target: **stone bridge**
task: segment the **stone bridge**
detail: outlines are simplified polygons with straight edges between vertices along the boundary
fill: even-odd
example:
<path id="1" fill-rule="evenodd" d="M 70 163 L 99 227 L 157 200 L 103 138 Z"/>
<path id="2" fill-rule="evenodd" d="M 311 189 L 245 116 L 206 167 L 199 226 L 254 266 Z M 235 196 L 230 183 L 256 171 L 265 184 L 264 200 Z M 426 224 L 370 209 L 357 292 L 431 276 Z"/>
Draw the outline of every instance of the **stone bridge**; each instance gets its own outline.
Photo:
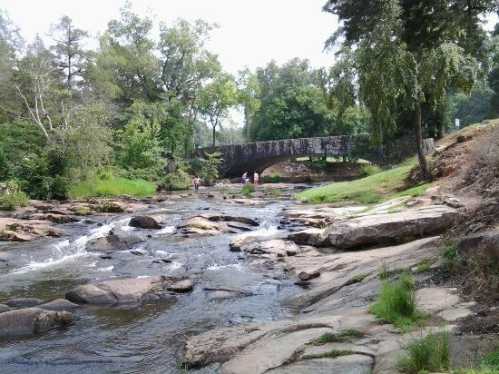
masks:
<path id="1" fill-rule="evenodd" d="M 198 149 L 196 153 L 197 157 L 205 157 L 207 153 L 219 152 L 222 158 L 221 173 L 224 177 L 239 177 L 246 171 L 251 173 L 255 171 L 261 173 L 270 166 L 276 163 L 294 158 L 308 156 L 344 157 L 349 158 L 364 159 L 374 163 L 383 164 L 399 161 L 416 152 L 414 140 L 408 139 L 408 144 L 399 144 L 388 147 L 382 152 L 377 148 L 370 145 L 369 135 L 358 135 L 356 136 L 335 136 L 265 141 L 244 144 L 228 145 Z"/>

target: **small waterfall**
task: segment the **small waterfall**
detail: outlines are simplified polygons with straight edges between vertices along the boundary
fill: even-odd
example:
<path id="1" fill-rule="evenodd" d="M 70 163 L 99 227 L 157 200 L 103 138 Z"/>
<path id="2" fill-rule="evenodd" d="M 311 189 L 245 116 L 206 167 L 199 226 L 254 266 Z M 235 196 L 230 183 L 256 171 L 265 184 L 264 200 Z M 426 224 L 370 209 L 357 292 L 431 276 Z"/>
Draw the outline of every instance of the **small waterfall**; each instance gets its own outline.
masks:
<path id="1" fill-rule="evenodd" d="M 44 254 L 43 259 L 38 258 L 34 260 L 30 255 L 30 261 L 24 266 L 10 273 L 11 274 L 21 274 L 33 271 L 41 270 L 60 265 L 69 261 L 73 261 L 78 258 L 89 255 L 89 254 L 86 250 L 86 246 L 89 241 L 106 236 L 112 229 L 128 223 L 129 219 L 128 218 L 106 224 L 91 230 L 88 234 L 80 236 L 72 241 L 66 239 L 52 244 L 45 249 L 49 252 Z"/>

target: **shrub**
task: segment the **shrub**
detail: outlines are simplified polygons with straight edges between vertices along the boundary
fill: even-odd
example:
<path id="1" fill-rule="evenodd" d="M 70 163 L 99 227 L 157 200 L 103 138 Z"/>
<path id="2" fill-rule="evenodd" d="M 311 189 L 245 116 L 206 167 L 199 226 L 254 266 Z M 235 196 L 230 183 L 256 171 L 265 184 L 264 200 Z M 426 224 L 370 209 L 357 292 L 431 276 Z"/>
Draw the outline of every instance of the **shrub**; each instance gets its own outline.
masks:
<path id="1" fill-rule="evenodd" d="M 422 314 L 416 310 L 414 279 L 408 274 L 402 274 L 398 280 L 393 282 L 384 281 L 382 289 L 375 304 L 370 307 L 370 312 L 383 321 L 391 323 L 403 330 L 409 329 L 414 323 L 422 319 Z"/>
<path id="2" fill-rule="evenodd" d="M 162 183 L 161 187 L 169 191 L 177 191 L 186 190 L 191 187 L 191 177 L 187 173 L 182 170 L 178 170 L 174 172 L 167 175 Z"/>
<path id="3" fill-rule="evenodd" d="M 495 352 L 490 353 L 483 358 L 481 363 L 485 370 L 486 369 L 491 369 L 499 371 L 499 351 L 495 351 Z"/>
<path id="4" fill-rule="evenodd" d="M 409 344 L 406 349 L 407 351 L 407 355 L 401 358 L 398 363 L 398 368 L 402 373 L 413 374 L 417 374 L 426 371 L 432 372 L 443 371 L 447 371 L 449 368 L 449 350 L 448 335 L 444 333 L 439 334 L 430 334 Z"/>
<path id="5" fill-rule="evenodd" d="M 221 154 L 216 152 L 211 154 L 207 153 L 206 156 L 207 157 L 202 163 L 201 169 L 199 173 L 200 176 L 206 185 L 213 185 L 219 177 L 219 167 L 222 161 L 221 158 Z"/>
<path id="6" fill-rule="evenodd" d="M 245 184 L 242 188 L 240 193 L 246 197 L 251 197 L 251 196 L 255 191 L 255 186 L 252 184 Z"/>
<path id="7" fill-rule="evenodd" d="M 7 193 L 0 195 L 0 210 L 14 210 L 18 207 L 23 207 L 28 205 L 29 199 L 25 193 L 21 191 L 11 193 Z"/>
<path id="8" fill-rule="evenodd" d="M 453 243 L 447 243 L 443 249 L 442 248 L 442 252 L 443 266 L 448 270 L 446 271 L 452 272 L 458 267 L 459 263 L 459 256 L 457 252 L 457 246 Z"/>
<path id="9" fill-rule="evenodd" d="M 18 207 L 22 207 L 27 205 L 29 201 L 28 197 L 20 188 L 19 184 L 15 180 L 10 180 L 4 184 L 2 189 L 0 189 L 0 210 L 14 210 Z"/>
<path id="10" fill-rule="evenodd" d="M 277 174 L 274 174 L 270 176 L 264 176 L 262 179 L 264 183 L 279 183 L 282 181 L 282 177 L 281 176 Z"/>

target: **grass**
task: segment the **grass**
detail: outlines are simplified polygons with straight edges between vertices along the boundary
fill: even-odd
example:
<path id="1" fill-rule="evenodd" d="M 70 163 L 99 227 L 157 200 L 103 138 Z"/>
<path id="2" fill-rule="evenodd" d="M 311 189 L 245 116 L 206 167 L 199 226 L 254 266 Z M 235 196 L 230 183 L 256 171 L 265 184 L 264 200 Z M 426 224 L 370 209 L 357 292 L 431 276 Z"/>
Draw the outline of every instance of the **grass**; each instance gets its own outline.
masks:
<path id="1" fill-rule="evenodd" d="M 437 334 L 430 334 L 409 344 L 406 349 L 407 354 L 398 361 L 398 368 L 402 373 L 411 374 L 417 374 L 423 372 L 439 372 L 448 371 L 449 367 L 449 341 L 447 333 L 441 333 Z"/>
<path id="2" fill-rule="evenodd" d="M 127 196 L 139 197 L 140 198 L 153 196 L 156 190 L 156 184 L 140 179 L 133 180 L 119 177 L 110 177 L 112 178 L 102 179 L 97 178 L 78 183 L 70 188 L 69 196 L 73 199 L 79 199 L 91 197 L 104 197 Z"/>
<path id="3" fill-rule="evenodd" d="M 349 201 L 365 204 L 374 204 L 394 197 L 403 196 L 419 196 L 425 192 L 429 185 L 425 184 L 404 190 L 405 182 L 411 170 L 417 163 L 416 158 L 411 158 L 399 166 L 389 170 L 375 173 L 364 178 L 353 181 L 333 183 L 325 186 L 308 190 L 297 195 L 298 199 L 304 202 L 311 203 L 333 203 Z"/>
<path id="4" fill-rule="evenodd" d="M 424 317 L 416 308 L 414 280 L 410 274 L 403 273 L 398 280 L 392 282 L 384 281 L 381 291 L 375 303 L 370 308 L 370 312 L 379 319 L 385 322 L 391 323 L 398 328 L 404 331 L 411 329 L 414 324 L 421 321 Z"/>
<path id="5" fill-rule="evenodd" d="M 482 359 L 481 364 L 484 369 L 487 369 L 496 370 L 496 372 L 499 372 L 499 351 L 496 351 L 488 354 Z"/>
<path id="6" fill-rule="evenodd" d="M 430 271 L 431 267 L 435 262 L 437 260 L 433 259 L 425 259 L 416 265 L 414 272 L 417 273 L 424 273 Z"/>
<path id="7" fill-rule="evenodd" d="M 362 332 L 354 329 L 347 329 L 340 332 L 336 334 L 332 333 L 327 333 L 322 335 L 318 338 L 309 343 L 310 345 L 319 346 L 331 343 L 345 342 L 354 339 L 362 338 L 364 335 Z"/>

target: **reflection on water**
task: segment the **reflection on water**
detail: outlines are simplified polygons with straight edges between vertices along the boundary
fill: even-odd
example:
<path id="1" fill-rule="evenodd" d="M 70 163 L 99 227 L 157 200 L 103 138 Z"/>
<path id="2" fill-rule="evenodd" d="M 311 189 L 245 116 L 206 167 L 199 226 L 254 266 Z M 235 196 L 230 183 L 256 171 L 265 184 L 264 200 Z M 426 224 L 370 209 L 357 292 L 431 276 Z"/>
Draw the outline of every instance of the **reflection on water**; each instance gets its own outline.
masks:
<path id="1" fill-rule="evenodd" d="M 114 277 L 134 277 L 156 275 L 187 275 L 195 280 L 194 292 L 182 296 L 175 302 L 155 303 L 133 308 L 100 308 L 84 307 L 75 312 L 75 322 L 69 329 L 54 331 L 32 339 L 0 342 L 0 373 L 76 373 L 80 374 L 115 373 L 183 373 L 177 363 L 186 335 L 199 333 L 212 328 L 250 322 L 271 320 L 282 317 L 279 300 L 298 291 L 290 281 L 279 282 L 267 279 L 264 274 L 249 267 L 238 253 L 229 252 L 229 243 L 236 235 L 225 235 L 187 239 L 172 235 L 176 226 L 184 219 L 207 209 L 235 216 L 241 215 L 259 220 L 261 224 L 257 231 L 239 234 L 243 236 L 277 236 L 278 214 L 286 203 L 272 204 L 264 208 L 234 206 L 217 202 L 208 202 L 195 199 L 178 202 L 176 209 L 156 208 L 148 214 L 158 214 L 164 226 L 162 230 L 152 232 L 145 242 L 139 243 L 131 250 L 113 252 L 107 256 L 86 250 L 88 241 L 107 235 L 114 227 L 128 234 L 137 234 L 141 231 L 128 227 L 129 217 L 114 219 L 87 227 L 82 225 L 70 238 L 26 244 L 17 244 L 0 247 L 0 254 L 7 256 L 8 266 L 0 268 L 0 302 L 12 297 L 36 297 L 46 300 L 63 297 L 66 292 L 77 285 Z M 254 296 L 214 300 L 204 288 L 232 288 L 251 292 Z M 216 372 L 216 368 L 210 367 L 199 371 L 203 373 Z"/>

